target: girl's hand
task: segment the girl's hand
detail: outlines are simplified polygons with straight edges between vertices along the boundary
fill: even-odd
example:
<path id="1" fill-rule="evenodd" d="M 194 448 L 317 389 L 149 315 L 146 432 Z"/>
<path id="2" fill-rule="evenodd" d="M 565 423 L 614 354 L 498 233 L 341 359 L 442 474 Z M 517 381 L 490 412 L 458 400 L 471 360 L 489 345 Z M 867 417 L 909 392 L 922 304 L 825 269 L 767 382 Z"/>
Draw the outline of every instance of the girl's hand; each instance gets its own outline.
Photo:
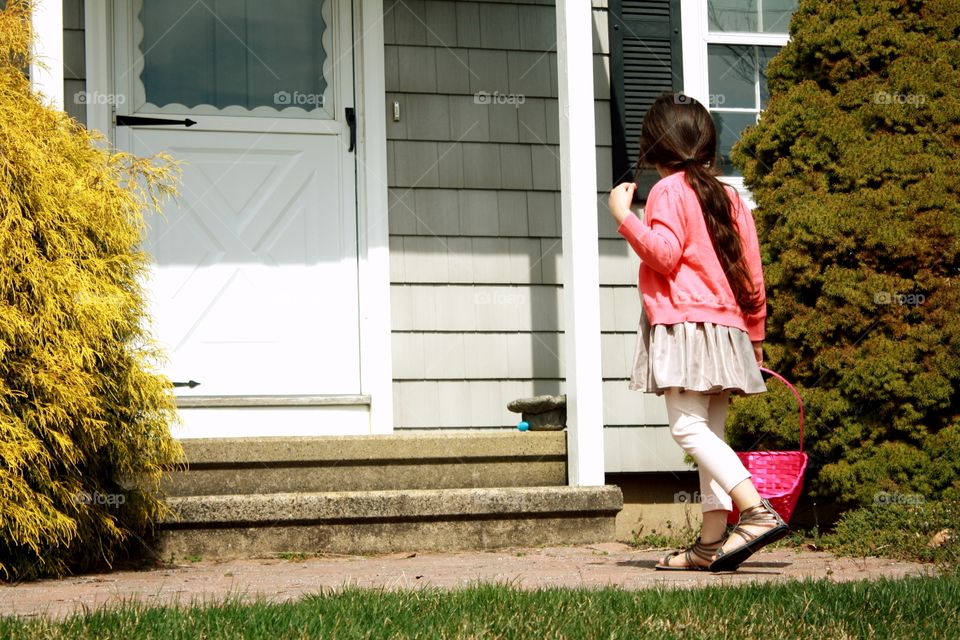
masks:
<path id="1" fill-rule="evenodd" d="M 633 215 L 630 208 L 636 188 L 636 184 L 632 182 L 626 182 L 616 186 L 610 193 L 608 200 L 608 204 L 611 214 L 618 224 L 621 224 L 628 215 Z"/>
<path id="2" fill-rule="evenodd" d="M 757 342 L 752 342 L 754 354 L 758 366 L 763 366 L 763 356 L 762 341 L 755 341 Z"/>

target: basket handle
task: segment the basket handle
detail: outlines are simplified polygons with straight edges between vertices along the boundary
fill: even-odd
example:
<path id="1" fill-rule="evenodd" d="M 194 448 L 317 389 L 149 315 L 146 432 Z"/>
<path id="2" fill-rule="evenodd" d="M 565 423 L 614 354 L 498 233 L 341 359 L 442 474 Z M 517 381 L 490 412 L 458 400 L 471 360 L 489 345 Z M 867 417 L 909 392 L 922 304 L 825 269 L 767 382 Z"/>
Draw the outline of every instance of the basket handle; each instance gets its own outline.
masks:
<path id="1" fill-rule="evenodd" d="M 804 424 L 804 405 L 800 395 L 796 388 L 783 376 L 771 370 L 761 366 L 760 371 L 768 374 L 784 383 L 796 398 L 799 408 L 799 450 L 803 452 Z"/>

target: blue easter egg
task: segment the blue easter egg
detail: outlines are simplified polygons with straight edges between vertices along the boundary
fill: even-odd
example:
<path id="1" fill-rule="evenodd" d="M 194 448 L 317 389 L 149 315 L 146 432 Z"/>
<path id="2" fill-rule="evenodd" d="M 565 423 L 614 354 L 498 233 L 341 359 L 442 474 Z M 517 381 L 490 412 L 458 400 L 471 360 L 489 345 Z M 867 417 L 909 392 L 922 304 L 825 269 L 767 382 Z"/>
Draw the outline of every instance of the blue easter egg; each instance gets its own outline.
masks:
<path id="1" fill-rule="evenodd" d="M 529 430 L 529 423 L 526 421 L 521 421 L 517 426 L 518 430 L 522 431 L 526 431 Z"/>

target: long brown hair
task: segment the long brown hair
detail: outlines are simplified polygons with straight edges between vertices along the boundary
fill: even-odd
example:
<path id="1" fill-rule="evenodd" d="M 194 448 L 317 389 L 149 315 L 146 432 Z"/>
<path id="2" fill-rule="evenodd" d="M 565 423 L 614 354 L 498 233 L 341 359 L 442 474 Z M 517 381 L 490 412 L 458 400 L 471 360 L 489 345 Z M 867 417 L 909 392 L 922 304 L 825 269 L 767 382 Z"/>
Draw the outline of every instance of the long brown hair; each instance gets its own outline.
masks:
<path id="1" fill-rule="evenodd" d="M 757 312 L 762 306 L 761 297 L 755 288 L 746 262 L 731 203 L 724 184 L 716 178 L 717 142 L 716 130 L 709 112 L 697 100 L 681 94 L 665 94 L 656 99 L 645 116 L 639 143 L 638 169 L 649 166 L 660 165 L 674 171 L 683 170 L 686 181 L 694 191 L 700 204 L 713 246 L 739 307 L 746 313 Z"/>

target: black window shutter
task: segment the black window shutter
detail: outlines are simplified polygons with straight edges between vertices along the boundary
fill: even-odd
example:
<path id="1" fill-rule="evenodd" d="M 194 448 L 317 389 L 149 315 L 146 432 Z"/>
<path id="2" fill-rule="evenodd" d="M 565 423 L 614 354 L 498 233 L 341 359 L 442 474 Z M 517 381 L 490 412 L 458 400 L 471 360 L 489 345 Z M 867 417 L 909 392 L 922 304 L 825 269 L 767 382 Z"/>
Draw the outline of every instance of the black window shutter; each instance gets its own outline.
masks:
<path id="1" fill-rule="evenodd" d="M 638 182 L 638 196 L 643 199 L 657 178 L 656 171 L 646 170 L 635 176 L 634 171 L 637 158 L 637 145 L 644 115 L 654 99 L 666 92 L 679 91 L 683 89 L 680 20 L 680 0 L 609 0 L 609 19 L 611 86 L 612 161 L 614 185 L 634 179 Z"/>

